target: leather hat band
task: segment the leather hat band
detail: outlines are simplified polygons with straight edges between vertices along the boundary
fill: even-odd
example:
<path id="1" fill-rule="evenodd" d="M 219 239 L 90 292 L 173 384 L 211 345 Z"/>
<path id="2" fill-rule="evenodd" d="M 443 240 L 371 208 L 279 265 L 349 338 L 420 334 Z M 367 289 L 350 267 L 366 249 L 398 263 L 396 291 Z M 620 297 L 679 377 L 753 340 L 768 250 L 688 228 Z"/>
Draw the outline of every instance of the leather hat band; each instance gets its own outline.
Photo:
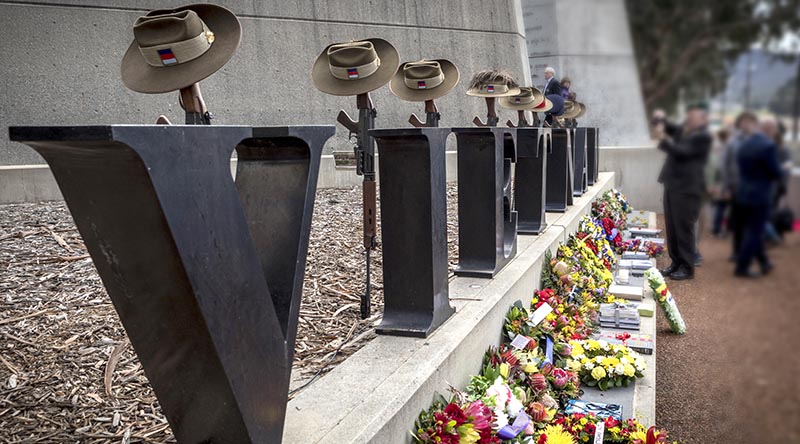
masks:
<path id="1" fill-rule="evenodd" d="M 204 54 L 210 48 L 214 41 L 214 33 L 209 30 L 203 22 L 203 32 L 193 38 L 177 42 L 146 47 L 139 47 L 140 52 L 148 64 L 155 67 L 162 67 L 175 65 L 188 62 L 197 58 Z"/>
<path id="2" fill-rule="evenodd" d="M 435 88 L 443 83 L 445 79 L 443 72 L 435 76 L 429 78 L 409 79 L 408 77 L 404 77 L 404 82 L 407 87 L 411 89 L 418 89 L 418 90 Z"/>
<path id="3" fill-rule="evenodd" d="M 380 59 L 376 58 L 371 62 L 363 65 L 352 67 L 343 67 L 330 65 L 331 74 L 336 78 L 342 80 L 356 80 L 365 78 L 371 75 L 377 71 L 380 65 Z"/>

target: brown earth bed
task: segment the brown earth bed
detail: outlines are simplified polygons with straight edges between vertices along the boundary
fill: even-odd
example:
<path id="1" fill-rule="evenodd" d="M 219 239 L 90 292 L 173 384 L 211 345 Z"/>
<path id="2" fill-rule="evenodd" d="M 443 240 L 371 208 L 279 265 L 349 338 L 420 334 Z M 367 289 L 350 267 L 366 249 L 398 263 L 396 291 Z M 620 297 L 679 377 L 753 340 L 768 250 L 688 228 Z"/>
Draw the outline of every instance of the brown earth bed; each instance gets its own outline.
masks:
<path id="1" fill-rule="evenodd" d="M 64 202 L 0 206 L 0 443 L 97 443 L 174 442 L 174 438 L 115 311 Z M 372 339 L 382 311 L 382 281 L 380 245 L 372 255 L 372 318 L 360 320 L 359 301 L 365 287 L 360 188 L 319 190 L 316 199 L 296 345 L 292 384 L 294 395 L 315 375 L 324 374 Z M 456 187 L 448 187 L 450 269 L 457 260 Z"/>

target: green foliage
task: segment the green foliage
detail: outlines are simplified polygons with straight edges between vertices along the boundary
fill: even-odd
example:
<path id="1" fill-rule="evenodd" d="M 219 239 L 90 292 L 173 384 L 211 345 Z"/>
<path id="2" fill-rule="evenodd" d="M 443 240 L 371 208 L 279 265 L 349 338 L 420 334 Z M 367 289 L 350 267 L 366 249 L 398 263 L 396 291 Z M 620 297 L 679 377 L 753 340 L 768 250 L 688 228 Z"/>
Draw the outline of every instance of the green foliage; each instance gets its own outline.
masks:
<path id="1" fill-rule="evenodd" d="M 678 90 L 683 89 L 686 98 L 703 97 L 710 93 L 714 94 L 724 88 L 728 73 L 726 64 L 731 62 L 757 42 L 765 42 L 780 37 L 787 31 L 800 29 L 800 0 L 626 0 L 644 98 L 648 109 L 661 108 L 673 111 L 679 97 Z"/>
<path id="2" fill-rule="evenodd" d="M 544 260 L 542 267 L 541 276 L 541 288 L 546 289 L 548 288 L 552 289 L 556 289 L 560 288 L 559 279 L 557 275 L 553 272 L 551 264 L 552 254 L 550 250 L 546 250 Z"/>

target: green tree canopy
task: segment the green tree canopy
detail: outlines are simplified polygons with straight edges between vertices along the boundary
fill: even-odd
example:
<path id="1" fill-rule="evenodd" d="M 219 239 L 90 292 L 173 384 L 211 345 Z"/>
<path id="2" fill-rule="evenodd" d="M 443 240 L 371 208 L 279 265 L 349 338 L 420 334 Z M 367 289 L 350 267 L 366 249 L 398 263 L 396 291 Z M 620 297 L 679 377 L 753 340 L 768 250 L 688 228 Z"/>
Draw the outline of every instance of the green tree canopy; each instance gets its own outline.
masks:
<path id="1" fill-rule="evenodd" d="M 673 110 L 678 101 L 678 91 L 682 89 L 690 97 L 704 97 L 708 94 L 716 94 L 724 88 L 728 72 L 728 65 L 757 42 L 767 42 L 783 35 L 787 32 L 800 29 L 800 0 L 626 0 L 645 103 L 649 110 L 658 107 Z"/>

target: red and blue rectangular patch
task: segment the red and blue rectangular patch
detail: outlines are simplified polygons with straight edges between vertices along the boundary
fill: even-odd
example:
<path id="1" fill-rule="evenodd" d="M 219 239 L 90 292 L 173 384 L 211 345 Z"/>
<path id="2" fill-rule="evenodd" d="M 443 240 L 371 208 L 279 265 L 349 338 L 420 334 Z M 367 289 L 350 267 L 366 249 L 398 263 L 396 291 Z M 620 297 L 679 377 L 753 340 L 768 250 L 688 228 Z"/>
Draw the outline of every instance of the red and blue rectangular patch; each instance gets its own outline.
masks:
<path id="1" fill-rule="evenodd" d="M 426 89 L 426 82 L 424 81 L 419 81 L 417 82 L 418 86 L 418 89 Z"/>
<path id="2" fill-rule="evenodd" d="M 488 93 L 494 93 L 494 86 L 492 85 L 488 85 L 486 88 Z"/>
<path id="3" fill-rule="evenodd" d="M 157 50 L 163 65 L 167 65 L 176 64 L 177 60 L 174 55 L 170 48 L 165 49 Z"/>
<path id="4" fill-rule="evenodd" d="M 357 79 L 359 76 L 358 72 L 356 68 L 348 68 L 347 70 L 348 78 L 351 79 Z"/>

